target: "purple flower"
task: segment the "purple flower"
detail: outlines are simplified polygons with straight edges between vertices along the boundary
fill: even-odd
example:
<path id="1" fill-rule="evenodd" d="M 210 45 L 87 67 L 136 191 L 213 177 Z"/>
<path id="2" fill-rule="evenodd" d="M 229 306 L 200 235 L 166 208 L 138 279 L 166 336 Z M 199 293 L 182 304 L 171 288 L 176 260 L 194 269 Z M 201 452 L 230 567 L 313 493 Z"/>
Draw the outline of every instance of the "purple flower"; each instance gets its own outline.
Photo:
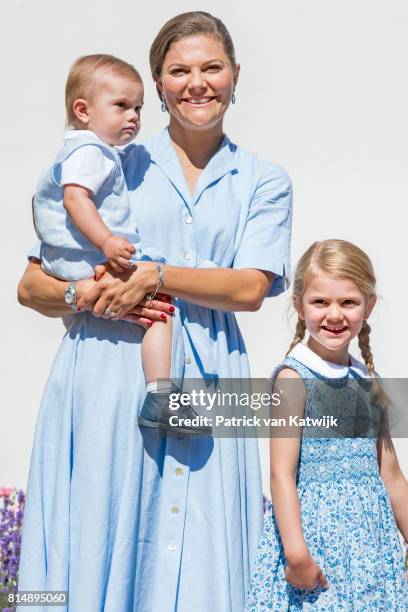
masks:
<path id="1" fill-rule="evenodd" d="M 1 489 L 0 502 L 3 502 L 0 508 L 0 592 L 7 593 L 16 591 L 17 587 L 18 570 L 21 545 L 21 535 L 25 497 L 24 492 L 20 490 L 2 487 Z"/>

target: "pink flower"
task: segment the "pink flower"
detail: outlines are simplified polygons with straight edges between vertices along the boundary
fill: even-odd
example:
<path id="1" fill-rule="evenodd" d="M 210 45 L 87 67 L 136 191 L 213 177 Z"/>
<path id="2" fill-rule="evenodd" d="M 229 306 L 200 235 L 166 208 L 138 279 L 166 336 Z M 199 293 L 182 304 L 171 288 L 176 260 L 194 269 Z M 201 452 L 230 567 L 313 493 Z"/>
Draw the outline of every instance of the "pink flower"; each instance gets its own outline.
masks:
<path id="1" fill-rule="evenodd" d="M 8 497 L 10 494 L 14 489 L 10 487 L 0 487 L 0 497 Z"/>

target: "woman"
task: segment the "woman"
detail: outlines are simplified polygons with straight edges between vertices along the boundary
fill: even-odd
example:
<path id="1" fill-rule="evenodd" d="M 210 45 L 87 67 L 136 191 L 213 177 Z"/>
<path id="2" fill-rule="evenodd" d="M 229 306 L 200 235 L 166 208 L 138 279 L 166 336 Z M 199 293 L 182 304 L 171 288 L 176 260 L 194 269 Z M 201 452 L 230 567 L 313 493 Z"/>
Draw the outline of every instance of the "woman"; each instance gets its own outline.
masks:
<path id="1" fill-rule="evenodd" d="M 77 304 L 80 309 L 61 345 L 46 388 L 38 420 L 30 469 L 19 590 L 69 590 L 69 611 L 208 612 L 236 612 L 243 609 L 251 566 L 262 527 L 262 501 L 257 440 L 241 438 L 161 438 L 137 428 L 137 418 L 146 390 L 140 358 L 141 328 L 128 321 L 143 325 L 170 311 L 167 302 L 146 303 L 144 297 L 156 289 L 159 277 L 154 263 L 144 262 L 131 274 L 118 275 L 108 271 L 99 282 L 81 281 L 77 286 Z M 284 170 L 238 148 L 223 134 L 223 119 L 230 102 L 234 102 L 239 70 L 231 38 L 221 21 L 203 12 L 181 14 L 164 25 L 152 45 L 149 61 L 164 111 L 170 112 L 169 127 L 142 147 L 134 147 L 123 163 L 141 238 L 161 248 L 168 262 L 161 291 L 174 297 L 182 316 L 185 347 L 185 378 L 244 378 L 249 376 L 247 354 L 232 311 L 259 309 L 265 296 L 279 294 L 285 285 L 288 266 L 291 211 L 291 185 Z M 18 289 L 20 302 L 46 315 L 61 316 L 70 311 L 63 303 L 68 283 L 43 275 L 38 260 L 30 262 Z M 115 320 L 105 320 L 115 312 Z"/>

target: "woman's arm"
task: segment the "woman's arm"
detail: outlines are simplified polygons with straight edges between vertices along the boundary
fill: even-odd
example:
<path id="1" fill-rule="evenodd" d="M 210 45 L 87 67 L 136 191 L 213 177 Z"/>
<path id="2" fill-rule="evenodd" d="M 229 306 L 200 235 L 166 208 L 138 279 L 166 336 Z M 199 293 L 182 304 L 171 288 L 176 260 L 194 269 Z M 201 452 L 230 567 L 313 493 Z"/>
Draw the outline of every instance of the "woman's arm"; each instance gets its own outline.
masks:
<path id="1" fill-rule="evenodd" d="M 18 286 L 18 299 L 19 303 L 32 309 L 48 317 L 60 317 L 68 314 L 72 314 L 70 307 L 65 303 L 64 298 L 65 291 L 70 282 L 59 280 L 46 274 L 41 268 L 39 260 L 32 259 L 28 264 Z"/>
<path id="2" fill-rule="evenodd" d="M 393 443 L 390 437 L 384 437 L 379 439 L 380 472 L 388 493 L 395 518 L 398 528 L 406 541 L 408 541 L 408 516 L 407 512 L 408 506 L 408 483 L 401 470 Z"/>
<path id="3" fill-rule="evenodd" d="M 255 311 L 259 309 L 273 282 L 275 275 L 270 272 L 254 269 L 232 269 L 228 268 L 210 269 L 195 269 L 179 267 L 166 266 L 166 271 L 163 290 L 170 294 L 195 304 L 217 309 L 231 311 Z"/>
<path id="4" fill-rule="evenodd" d="M 49 317 L 59 317 L 73 313 L 72 309 L 65 303 L 64 294 L 70 282 L 57 279 L 45 273 L 41 268 L 39 260 L 32 259 L 27 266 L 18 286 L 18 299 L 19 303 Z M 140 325 L 145 328 L 151 325 L 152 321 L 160 321 L 162 312 L 171 316 L 174 309 L 170 303 L 166 303 L 163 295 L 161 299 L 153 300 L 151 307 L 147 308 L 143 304 L 131 310 L 127 320 Z M 78 300 L 87 296 L 88 292 L 99 284 L 92 279 L 85 279 L 77 282 L 77 290 Z M 108 272 L 105 278 L 109 278 Z"/>
<path id="5" fill-rule="evenodd" d="M 228 311 L 254 311 L 259 309 L 273 282 L 274 277 L 273 273 L 255 269 L 239 269 L 221 268 L 201 269 L 178 267 L 165 265 L 163 292 L 201 306 Z M 155 290 L 158 280 L 157 264 L 153 262 L 139 262 L 135 270 L 118 275 L 104 276 L 101 282 L 88 293 L 86 297 L 78 302 L 78 306 L 82 309 L 94 304 L 93 310 L 94 314 L 101 314 L 108 307 L 122 317 L 144 298 L 146 294 Z"/>
<path id="6" fill-rule="evenodd" d="M 302 530 L 301 512 L 296 483 L 296 474 L 300 450 L 301 428 L 286 427 L 272 430 L 273 434 L 270 441 L 270 478 L 273 507 L 287 563 L 285 573 L 287 581 L 299 588 L 312 589 L 318 584 L 324 587 L 328 586 L 327 580 L 318 566 L 309 553 Z M 280 404 L 273 412 L 273 418 L 281 418 L 287 420 L 291 416 L 303 416 L 306 397 L 306 391 L 303 383 L 297 372 L 285 367 L 278 376 L 279 384 Z M 287 434 L 292 437 L 283 437 Z"/>

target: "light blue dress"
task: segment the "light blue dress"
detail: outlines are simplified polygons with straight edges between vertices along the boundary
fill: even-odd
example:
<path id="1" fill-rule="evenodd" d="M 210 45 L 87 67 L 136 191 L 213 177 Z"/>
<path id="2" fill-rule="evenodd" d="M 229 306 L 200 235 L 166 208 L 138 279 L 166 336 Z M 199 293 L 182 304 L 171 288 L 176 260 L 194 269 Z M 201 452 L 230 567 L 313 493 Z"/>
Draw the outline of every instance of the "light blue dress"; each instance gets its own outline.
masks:
<path id="1" fill-rule="evenodd" d="M 405 575 L 402 548 L 390 502 L 378 468 L 376 432 L 381 419 L 369 398 L 368 373 L 364 365 L 351 357 L 351 367 L 339 366 L 322 360 L 304 345 L 297 345 L 282 364 L 297 371 L 302 378 L 307 391 L 304 417 L 331 414 L 328 399 L 335 399 L 340 416 L 353 427 L 352 414 L 359 415 L 359 431 L 362 437 L 313 437 L 304 427 L 297 473 L 297 487 L 301 508 L 302 526 L 306 543 L 312 556 L 321 568 L 330 585 L 328 591 L 318 587 L 312 590 L 297 589 L 285 581 L 285 559 L 279 533 L 271 504 L 265 520 L 264 531 L 259 544 L 255 567 L 244 612 L 286 611 L 363 612 L 381 611 L 404 612 L 408 609 L 408 581 Z M 349 386 L 354 391 L 351 397 Z"/>
<path id="2" fill-rule="evenodd" d="M 155 433 L 140 431 L 136 421 L 146 392 L 140 357 L 142 329 L 126 322 L 102 320 L 86 312 L 76 316 L 58 351 L 43 397 L 38 418 L 30 468 L 24 524 L 19 589 L 24 590 L 70 590 L 69 612 L 239 612 L 243 607 L 263 520 L 261 483 L 257 440 L 241 438 L 158 438 Z M 162 250 L 169 264 L 193 267 L 206 260 L 216 267 L 259 268 L 278 274 L 270 293 L 277 294 L 284 288 L 288 271 L 291 216 L 291 184 L 281 167 L 262 161 L 232 144 L 227 137 L 200 177 L 194 196 L 190 194 L 166 129 L 144 146 L 131 147 L 123 163 L 132 206 L 142 240 Z M 185 377 L 249 377 L 249 368 L 245 347 L 233 313 L 212 310 L 177 300 L 183 321 Z M 30 255 L 39 257 L 41 251 L 34 249 Z M 44 612 L 47 608 L 33 608 L 31 612 Z"/>

